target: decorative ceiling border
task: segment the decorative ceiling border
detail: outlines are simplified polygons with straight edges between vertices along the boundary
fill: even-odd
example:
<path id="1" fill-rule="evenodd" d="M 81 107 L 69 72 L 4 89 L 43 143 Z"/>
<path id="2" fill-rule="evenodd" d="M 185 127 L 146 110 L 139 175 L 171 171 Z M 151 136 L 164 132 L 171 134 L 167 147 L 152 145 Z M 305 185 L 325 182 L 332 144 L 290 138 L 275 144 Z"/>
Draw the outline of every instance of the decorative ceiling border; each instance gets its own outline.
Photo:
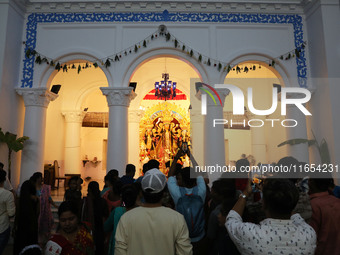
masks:
<path id="1" fill-rule="evenodd" d="M 295 47 L 300 47 L 303 43 L 303 25 L 301 15 L 267 14 L 247 14 L 225 13 L 195 13 L 169 12 L 165 10 L 162 12 L 157 12 L 139 13 L 135 12 L 127 13 L 33 13 L 28 16 L 26 26 L 26 36 L 25 53 L 28 48 L 33 50 L 36 48 L 37 34 L 37 27 L 38 23 L 89 23 L 112 22 L 175 22 L 208 23 L 212 22 L 217 23 L 244 23 L 277 24 L 290 24 L 293 26 Z M 33 85 L 34 63 L 34 57 L 28 58 L 24 57 L 23 64 L 23 75 L 21 87 L 27 87 L 31 88 Z M 296 58 L 298 83 L 300 87 L 307 87 L 307 68 L 305 54 L 305 49 L 301 49 L 300 58 Z"/>
<path id="2" fill-rule="evenodd" d="M 304 6 L 310 1 L 308 0 L 261 0 L 257 1 L 251 0 L 211 0 L 207 1 L 195 0 L 178 0 L 174 1 L 168 0 L 164 0 L 160 1 L 156 0 L 149 0 L 141 1 L 135 0 L 121 1 L 99 0 L 89 0 L 84 2 L 64 0 L 55 1 L 51 0 L 27 0 L 23 4 L 21 0 L 13 0 L 17 3 L 23 5 L 28 13 L 41 12 L 113 12 L 111 11 L 120 12 L 149 11 L 154 12 L 167 9 L 173 12 L 182 11 L 184 10 L 190 12 L 220 12 L 255 13 L 260 12 L 282 14 L 302 14 Z"/>

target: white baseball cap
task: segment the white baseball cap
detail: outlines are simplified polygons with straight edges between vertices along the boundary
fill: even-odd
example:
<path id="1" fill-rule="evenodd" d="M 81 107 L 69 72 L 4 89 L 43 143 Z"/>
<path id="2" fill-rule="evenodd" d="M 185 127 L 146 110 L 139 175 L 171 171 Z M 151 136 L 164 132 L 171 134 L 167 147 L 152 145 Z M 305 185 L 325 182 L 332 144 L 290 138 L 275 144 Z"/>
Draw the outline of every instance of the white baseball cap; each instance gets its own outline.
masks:
<path id="1" fill-rule="evenodd" d="M 155 168 L 148 170 L 145 174 L 141 182 L 141 184 L 143 191 L 147 191 L 145 190 L 149 189 L 152 191 L 149 193 L 158 193 L 162 191 L 165 188 L 167 180 L 165 175 L 160 171 L 156 168 Z"/>

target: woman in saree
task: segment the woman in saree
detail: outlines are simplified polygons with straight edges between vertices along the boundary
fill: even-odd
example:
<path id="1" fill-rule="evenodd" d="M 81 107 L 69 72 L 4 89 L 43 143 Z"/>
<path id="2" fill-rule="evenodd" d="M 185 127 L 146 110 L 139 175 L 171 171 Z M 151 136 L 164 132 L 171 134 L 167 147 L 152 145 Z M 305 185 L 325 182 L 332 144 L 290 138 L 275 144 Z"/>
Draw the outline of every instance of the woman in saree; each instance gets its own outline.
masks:
<path id="1" fill-rule="evenodd" d="M 88 227 L 80 222 L 78 215 L 78 206 L 70 201 L 65 201 L 60 205 L 58 210 L 59 222 L 59 227 L 57 233 L 53 235 L 47 243 L 45 249 L 45 255 L 95 255 L 95 248 L 92 236 Z"/>
<path id="2" fill-rule="evenodd" d="M 51 208 L 51 204 L 57 208 L 51 197 L 51 186 L 49 185 L 43 184 L 43 175 L 39 172 L 35 172 L 30 179 L 31 183 L 36 187 L 36 194 L 39 199 L 40 203 L 40 210 L 38 222 L 39 244 L 44 245 L 50 237 L 54 222 L 52 213 Z"/>
<path id="3" fill-rule="evenodd" d="M 132 184 L 128 184 L 123 187 L 122 192 L 122 206 L 118 207 L 115 208 L 110 214 L 109 218 L 105 221 L 104 226 L 104 231 L 109 232 L 113 231 L 112 232 L 110 239 L 108 255 L 114 255 L 115 241 L 115 235 L 118 223 L 122 215 L 126 212 L 136 207 L 137 207 L 136 202 L 138 194 L 138 192 L 137 185 Z"/>

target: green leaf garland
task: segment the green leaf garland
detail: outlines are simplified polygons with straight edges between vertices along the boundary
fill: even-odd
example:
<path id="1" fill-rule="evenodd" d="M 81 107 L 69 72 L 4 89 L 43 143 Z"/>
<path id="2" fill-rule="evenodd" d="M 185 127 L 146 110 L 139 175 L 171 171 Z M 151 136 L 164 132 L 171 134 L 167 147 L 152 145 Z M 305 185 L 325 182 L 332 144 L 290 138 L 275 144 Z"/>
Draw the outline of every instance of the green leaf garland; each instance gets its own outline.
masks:
<path id="1" fill-rule="evenodd" d="M 157 39 L 161 37 L 165 37 L 165 41 L 169 41 L 172 37 L 173 39 L 175 49 L 180 48 L 184 52 L 193 57 L 197 54 L 197 61 L 204 64 L 208 66 L 212 65 L 211 59 L 208 57 L 203 55 L 199 52 L 187 46 L 176 38 L 172 36 L 169 32 L 163 32 L 158 34 L 154 33 L 149 36 L 143 40 L 139 42 L 133 46 L 107 58 L 99 60 L 99 63 L 107 68 L 111 65 L 111 62 L 118 62 L 122 57 L 132 53 L 133 50 L 136 54 L 140 47 L 146 48 L 150 39 L 152 40 Z M 35 63 L 39 64 L 45 63 L 55 68 L 55 70 L 60 71 L 61 69 L 66 72 L 70 69 L 76 69 L 76 66 L 73 64 L 60 64 L 58 61 L 55 65 L 55 61 L 50 58 L 44 56 L 31 48 L 27 48 L 25 52 L 25 57 L 28 58 L 35 57 Z M 295 57 L 300 59 L 302 50 L 306 47 L 306 42 L 303 42 L 300 46 L 291 51 L 270 60 L 267 60 L 268 65 L 274 68 L 276 64 L 276 60 L 289 60 Z M 228 73 L 232 70 L 231 66 L 236 66 L 229 63 L 222 63 L 218 60 L 212 59 L 213 63 L 213 67 L 217 68 L 218 72 L 222 70 Z M 256 66 L 254 65 L 249 67 L 247 66 L 241 68 L 238 66 L 233 68 L 238 73 L 242 71 L 247 73 L 250 70 L 256 71 Z M 86 69 L 92 67 L 87 61 L 83 66 L 84 67 L 78 66 L 78 74 L 82 69 Z M 96 68 L 100 65 L 96 62 L 92 62 L 93 66 Z M 208 60 L 203 61 L 203 57 Z M 257 68 L 261 68 L 260 64 Z M 23 43 L 25 46 L 26 44 L 24 41 Z"/>

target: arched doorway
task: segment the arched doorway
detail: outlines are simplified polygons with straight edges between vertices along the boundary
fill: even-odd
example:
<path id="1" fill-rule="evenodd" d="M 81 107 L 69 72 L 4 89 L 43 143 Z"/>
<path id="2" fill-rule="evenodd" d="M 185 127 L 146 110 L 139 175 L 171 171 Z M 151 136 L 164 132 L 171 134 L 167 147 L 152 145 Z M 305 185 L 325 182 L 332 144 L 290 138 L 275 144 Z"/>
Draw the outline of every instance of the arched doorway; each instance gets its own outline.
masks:
<path id="1" fill-rule="evenodd" d="M 233 98 L 231 94 L 226 98 L 224 109 L 224 119 L 229 120 L 224 129 L 226 149 L 226 164 L 233 164 L 242 157 L 248 157 L 253 164 L 264 163 L 266 164 L 276 162 L 282 157 L 287 155 L 286 148 L 276 146 L 286 139 L 286 128 L 280 124 L 284 117 L 279 113 L 281 112 L 280 103 L 273 113 L 267 116 L 258 116 L 253 114 L 249 111 L 248 100 L 248 89 L 252 88 L 252 102 L 255 109 L 264 110 L 271 108 L 272 104 L 272 100 L 273 86 L 279 89 L 285 85 L 281 76 L 274 68 L 263 62 L 259 61 L 244 61 L 233 67 L 225 78 L 224 83 L 234 85 L 241 89 L 245 97 L 245 116 L 233 115 Z"/>
<path id="2" fill-rule="evenodd" d="M 50 87 L 56 84 L 60 84 L 61 86 L 58 99 L 48 107 L 46 118 L 45 153 L 44 164 L 53 164 L 54 159 L 58 161 L 60 168 L 60 174 L 80 174 L 82 178 L 90 177 L 96 180 L 102 180 L 106 173 L 106 166 L 105 161 L 106 157 L 105 144 L 107 140 L 108 107 L 106 98 L 101 92 L 100 87 L 107 87 L 108 83 L 107 78 L 102 69 L 93 67 L 89 68 L 84 68 L 87 62 L 83 60 L 75 60 L 67 63 L 76 66 L 75 70 L 71 68 L 66 72 L 60 71 L 50 78 Z M 78 72 L 78 66 L 82 68 Z"/>
<path id="3" fill-rule="evenodd" d="M 168 55 L 166 56 L 158 56 L 143 62 L 135 71 L 129 81 L 137 83 L 136 91 L 137 97 L 131 102 L 129 111 L 140 111 L 140 119 L 136 122 L 129 121 L 129 152 L 129 162 L 134 163 L 140 170 L 143 164 L 150 159 L 157 159 L 161 164 L 161 169 L 166 173 L 165 162 L 171 163 L 178 147 L 181 146 L 183 139 L 187 140 L 190 146 L 190 118 L 189 109 L 191 100 L 199 100 L 190 97 L 190 90 L 194 89 L 193 80 L 199 79 L 199 75 L 192 66 L 180 59 Z M 170 75 L 170 80 L 177 82 L 177 96 L 166 101 L 155 96 L 155 82 L 162 80 L 162 74 L 166 72 Z"/>

